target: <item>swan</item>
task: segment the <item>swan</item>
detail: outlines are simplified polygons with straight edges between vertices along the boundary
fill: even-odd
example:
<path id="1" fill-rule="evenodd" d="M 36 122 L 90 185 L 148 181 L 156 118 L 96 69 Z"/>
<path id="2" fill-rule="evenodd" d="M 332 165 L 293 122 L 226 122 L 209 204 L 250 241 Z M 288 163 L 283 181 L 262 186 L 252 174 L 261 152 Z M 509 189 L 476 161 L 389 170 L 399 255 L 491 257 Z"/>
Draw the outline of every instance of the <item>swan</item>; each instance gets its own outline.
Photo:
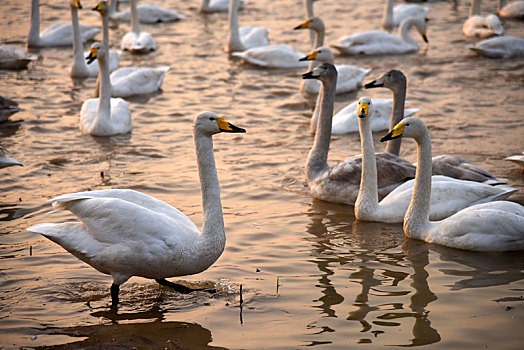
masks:
<path id="1" fill-rule="evenodd" d="M 493 37 L 482 40 L 472 45 L 468 46 L 469 49 L 480 55 L 490 58 L 511 58 L 524 57 L 524 39 L 513 36 L 501 36 L 497 37 Z"/>
<path id="2" fill-rule="evenodd" d="M 358 110 L 358 118 L 363 164 L 359 192 L 355 204 L 355 217 L 359 220 L 392 223 L 402 223 L 412 195 L 415 180 L 410 180 L 397 187 L 379 202 L 378 200 L 376 163 L 371 126 L 373 104 L 369 97 L 363 97 L 359 99 Z M 505 199 L 518 190 L 505 185 L 491 186 L 486 184 L 440 176 L 433 176 L 431 183 L 431 198 L 429 216 L 430 220 L 441 220 L 469 206 L 486 202 Z"/>
<path id="3" fill-rule="evenodd" d="M 136 67 L 131 66 L 119 68 L 110 75 L 111 89 L 111 97 L 127 97 L 136 95 L 153 93 L 161 88 L 165 74 L 171 68 L 168 66 L 163 66 L 151 68 L 149 67 Z"/>
<path id="4" fill-rule="evenodd" d="M 499 18 L 494 14 L 490 14 L 484 17 L 480 16 L 481 0 L 472 0 L 470 7 L 469 15 L 468 19 L 464 22 L 463 27 L 463 34 L 468 37 L 474 37 L 485 38 L 496 35 L 500 35 L 504 34 L 504 29 L 501 23 Z"/>
<path id="5" fill-rule="evenodd" d="M 40 21 L 39 0 L 32 0 L 31 15 L 31 25 L 28 37 L 28 47 L 45 47 L 68 46 L 72 46 L 73 40 L 72 23 L 55 23 L 40 33 Z M 93 39 L 100 31 L 100 29 L 85 25 L 80 25 L 81 39 L 83 43 Z M 78 7 L 80 7 L 80 0 L 74 0 Z"/>
<path id="6" fill-rule="evenodd" d="M 229 26 L 228 41 L 225 50 L 228 52 L 243 51 L 255 47 L 264 46 L 269 44 L 268 33 L 269 35 L 269 30 L 263 27 L 257 26 L 244 26 L 239 28 L 238 21 L 238 14 L 239 0 L 230 0 L 229 15 Z"/>
<path id="7" fill-rule="evenodd" d="M 381 141 L 386 141 L 400 137 L 406 137 L 413 138 L 417 145 L 417 168 L 412 198 L 404 218 L 403 230 L 407 237 L 460 249 L 479 251 L 493 251 L 524 250 L 524 207 L 517 203 L 506 201 L 496 201 L 470 206 L 440 221 L 429 221 L 432 164 L 431 157 L 431 140 L 426 124 L 415 116 L 403 120 L 394 127 L 392 131 L 382 138 Z"/>
<path id="8" fill-rule="evenodd" d="M 0 45 L 0 69 L 17 70 L 27 69 L 29 63 L 37 60 L 37 56 L 32 55 L 28 55 L 23 51 L 15 46 L 11 45 Z"/>
<path id="9" fill-rule="evenodd" d="M 479 182 L 484 182 L 487 184 L 495 184 L 506 183 L 508 180 L 496 178 L 487 171 L 459 157 L 450 155 L 441 155 L 433 157 L 433 175 L 443 175 L 455 178 Z M 398 70 L 390 70 L 377 79 L 365 85 L 365 89 L 384 87 L 390 89 L 393 94 L 394 105 L 391 120 L 390 129 L 405 117 L 404 109 L 407 86 L 407 80 L 404 74 Z M 400 138 L 387 144 L 391 144 L 390 152 L 398 155 L 400 150 Z"/>
<path id="10" fill-rule="evenodd" d="M 409 34 L 410 27 L 414 27 L 419 32 L 425 42 L 429 42 L 426 35 L 426 20 L 411 17 L 403 21 L 399 27 L 398 36 L 385 32 L 376 30 L 363 32 L 358 33 L 340 38 L 333 46 L 343 55 L 377 55 L 400 54 L 405 54 L 418 51 L 419 47 L 417 42 Z"/>
<path id="11" fill-rule="evenodd" d="M 60 223 L 42 223 L 31 226 L 26 230 L 40 234 L 60 245 L 69 252 L 102 273 L 111 275 L 114 279 L 111 288 L 112 306 L 116 307 L 119 301 L 119 286 L 133 276 L 155 279 L 159 284 L 171 287 L 182 293 L 188 293 L 195 290 L 166 280 L 166 278 L 196 274 L 206 270 L 219 258 L 225 247 L 225 235 L 219 184 L 214 158 L 212 136 L 220 132 L 242 133 L 246 131 L 231 124 L 213 112 L 201 112 L 195 120 L 193 129 L 201 187 L 204 220 L 201 232 L 187 216 L 173 206 L 141 192 L 127 189 L 113 189 L 65 194 L 51 199 L 54 207 L 70 211 L 78 217 L 79 221 Z"/>
<path id="12" fill-rule="evenodd" d="M 205 13 L 225 12 L 229 10 L 229 0 L 203 0 L 200 8 L 200 12 Z M 243 9 L 245 6 L 245 2 L 240 0 L 239 9 Z"/>
<path id="13" fill-rule="evenodd" d="M 18 107 L 18 103 L 15 101 L 6 97 L 0 96 L 0 122 L 4 122 L 7 121 L 10 116 L 20 111 L 22 110 Z"/>
<path id="14" fill-rule="evenodd" d="M 333 166 L 329 166 L 327 162 L 331 135 L 331 129 L 337 74 L 335 66 L 329 63 L 324 63 L 307 73 L 303 74 L 303 79 L 319 79 L 322 84 L 321 97 L 322 95 L 320 118 L 318 123 L 313 145 L 309 153 L 306 163 L 306 178 L 313 197 L 327 201 L 353 205 L 358 193 L 361 173 L 362 159 L 360 155 L 351 157 Z M 415 167 L 403 159 L 388 152 L 377 154 L 378 184 L 378 192 L 381 199 L 402 183 L 414 177 Z"/>
<path id="15" fill-rule="evenodd" d="M 86 100 L 81 107 L 80 118 L 80 130 L 85 133 L 88 133 L 95 136 L 108 136 L 129 133 L 132 129 L 132 123 L 131 114 L 127 103 L 122 98 L 111 98 L 111 85 L 109 75 L 107 57 L 107 50 L 103 44 L 99 43 L 94 43 L 91 48 L 90 54 L 87 58 L 89 64 L 96 59 L 99 59 L 100 93 L 100 97 Z"/>
<path id="16" fill-rule="evenodd" d="M 0 144 L 0 168 L 4 168 L 17 165 L 19 166 L 23 166 L 23 164 L 17 160 L 13 159 L 14 158 L 7 157 L 6 153 L 6 149 L 2 146 Z"/>
<path id="17" fill-rule="evenodd" d="M 511 156 L 504 158 L 504 160 L 513 162 L 514 163 L 518 165 L 524 170 L 524 152 L 521 153 L 523 154 L 519 154 Z"/>
<path id="18" fill-rule="evenodd" d="M 314 14 L 314 10 L 313 3 L 319 0 L 304 0 L 304 5 L 306 9 L 306 18 L 311 18 L 315 16 Z M 310 31 L 310 42 L 313 47 L 315 47 L 314 44 L 316 39 L 316 35 L 314 31 Z"/>
<path id="19" fill-rule="evenodd" d="M 429 8 L 414 4 L 401 4 L 394 6 L 394 0 L 385 0 L 385 6 L 381 23 L 383 28 L 390 31 L 394 28 L 399 26 L 405 18 L 416 17 L 425 20 L 427 14 L 429 10 Z"/>
<path id="20" fill-rule="evenodd" d="M 121 45 L 122 50 L 126 51 L 130 51 L 132 53 L 144 53 L 156 50 L 156 43 L 153 37 L 150 33 L 146 32 L 141 32 L 140 29 L 136 4 L 136 0 L 130 0 L 131 23 L 132 31 L 125 34 L 122 40 Z"/>
<path id="21" fill-rule="evenodd" d="M 151 24 L 165 22 L 172 22 L 187 18 L 187 16 L 155 4 L 148 3 L 144 4 L 137 5 L 138 18 L 140 23 L 144 23 Z M 122 11 L 117 11 L 117 0 L 110 0 L 109 17 L 114 20 L 129 22 L 131 17 L 129 9 Z"/>
<path id="22" fill-rule="evenodd" d="M 521 1 L 513 1 L 507 4 L 505 0 L 499 0 L 497 5 L 498 10 L 497 12 L 499 17 L 510 18 L 524 18 L 524 1 L 520 0 Z"/>
<path id="23" fill-rule="evenodd" d="M 78 9 L 82 9 L 79 1 L 71 0 L 70 3 L 72 22 L 73 34 L 73 64 L 69 75 L 74 78 L 80 78 L 93 77 L 98 75 L 98 61 L 95 61 L 88 65 L 86 63 L 84 58 L 86 54 L 83 51 L 83 46 L 80 34 L 78 16 Z M 104 13 L 107 13 L 108 4 L 104 1 L 99 1 L 93 10 L 100 12 L 102 16 L 103 40 L 103 44 L 107 49 L 109 46 L 108 29 L 109 25 L 107 15 L 104 19 Z M 109 50 L 109 71 L 111 72 L 118 68 L 119 63 L 121 56 L 121 51 L 113 50 Z"/>

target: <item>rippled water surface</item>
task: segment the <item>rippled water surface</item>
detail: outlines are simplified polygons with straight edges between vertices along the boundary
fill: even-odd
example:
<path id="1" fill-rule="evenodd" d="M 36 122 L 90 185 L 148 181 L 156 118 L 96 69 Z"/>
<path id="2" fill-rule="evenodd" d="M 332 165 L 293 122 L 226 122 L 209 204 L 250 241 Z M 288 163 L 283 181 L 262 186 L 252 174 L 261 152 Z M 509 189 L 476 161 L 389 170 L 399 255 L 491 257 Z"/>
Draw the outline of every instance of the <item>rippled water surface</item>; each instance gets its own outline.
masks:
<path id="1" fill-rule="evenodd" d="M 304 176 L 305 159 L 313 140 L 307 129 L 315 99 L 298 93 L 302 70 L 263 70 L 240 64 L 222 51 L 227 28 L 227 14 L 199 15 L 199 1 L 180 0 L 164 3 L 189 16 L 182 22 L 141 26 L 155 36 L 159 50 L 143 56 L 123 55 L 121 65 L 171 66 L 160 93 L 128 99 L 135 127 L 130 135 L 101 138 L 81 134 L 77 126 L 82 102 L 92 95 L 96 79 L 72 80 L 69 76 L 73 50 L 64 47 L 34 50 L 41 58 L 25 72 L 0 71 L 0 94 L 17 100 L 23 110 L 0 126 L 0 143 L 25 166 L 0 169 L 0 348 L 45 348 L 67 344 L 72 348 L 118 345 L 122 348 L 233 349 L 296 349 L 308 346 L 333 349 L 355 348 L 360 344 L 396 347 L 425 345 L 441 349 L 521 349 L 523 341 L 524 303 L 524 259 L 522 253 L 488 254 L 461 251 L 404 239 L 401 225 L 355 222 L 352 207 L 311 199 Z M 46 200 L 60 194 L 90 189 L 135 188 L 174 205 L 200 226 L 202 211 L 191 126 L 195 116 L 205 109 L 225 115 L 233 123 L 247 129 L 247 133 L 214 137 L 216 161 L 220 180 L 227 239 L 226 249 L 218 261 L 202 274 L 181 278 L 185 283 L 217 284 L 220 293 L 183 295 L 161 288 L 153 281 L 134 277 L 121 288 L 121 306 L 116 314 L 109 310 L 111 278 L 94 270 L 48 240 L 24 229 L 39 222 L 61 222 L 73 217 L 66 212 L 53 212 Z M 365 81 L 371 81 L 389 69 L 401 69 L 408 78 L 408 98 L 429 125 L 435 154 L 457 154 L 487 169 L 521 190 L 512 198 L 523 203 L 524 179 L 522 170 L 502 158 L 524 151 L 524 62 L 520 60 L 491 60 L 471 55 L 465 47 L 472 41 L 462 36 L 462 24 L 467 15 L 469 2 L 430 2 L 429 45 L 422 44 L 420 53 L 405 56 L 364 58 L 338 57 L 337 62 L 372 68 Z M 305 53 L 309 50 L 308 33 L 291 30 L 304 19 L 305 10 L 300 0 L 255 0 L 241 14 L 240 23 L 270 27 L 271 42 L 291 44 Z M 315 12 L 325 20 L 327 44 L 351 32 L 379 28 L 383 1 L 322 0 L 315 3 Z M 29 28 L 30 1 L 2 0 L 0 4 L 0 42 L 10 42 L 24 49 Z M 334 136 L 329 157 L 332 163 L 361 152 L 358 135 Z M 71 19 L 67 1 L 41 1 L 42 29 L 55 22 Z M 360 96 L 391 97 L 389 90 L 373 89 L 337 96 L 336 111 Z M 84 0 L 81 22 L 99 26 L 99 15 L 89 10 L 95 2 Z M 112 47 L 117 48 L 129 25 L 114 23 L 110 31 Z M 504 21 L 507 34 L 524 37 L 524 22 Z M 409 140 L 403 143 L 402 156 L 415 161 L 415 144 Z M 495 11 L 495 1 L 484 1 L 483 12 Z M 244 302 L 240 308 L 240 285 Z"/>

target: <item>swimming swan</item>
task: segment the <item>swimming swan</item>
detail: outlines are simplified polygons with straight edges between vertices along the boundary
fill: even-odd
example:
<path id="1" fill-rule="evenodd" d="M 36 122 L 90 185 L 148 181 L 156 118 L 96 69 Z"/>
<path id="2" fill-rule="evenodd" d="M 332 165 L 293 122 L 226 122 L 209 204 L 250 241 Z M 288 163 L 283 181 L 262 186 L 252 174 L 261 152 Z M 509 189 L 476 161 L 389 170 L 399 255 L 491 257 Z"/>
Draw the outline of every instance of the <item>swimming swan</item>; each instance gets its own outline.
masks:
<path id="1" fill-rule="evenodd" d="M 238 14 L 239 0 L 230 0 L 229 15 L 228 41 L 225 50 L 228 52 L 244 51 L 254 47 L 264 46 L 269 44 L 268 35 L 270 31 L 266 28 L 258 26 L 244 26 L 239 28 L 238 21 Z"/>
<path id="2" fill-rule="evenodd" d="M 18 103 L 15 101 L 9 98 L 2 96 L 0 96 L 0 122 L 2 122 L 7 121 L 10 116 L 22 110 L 18 107 Z"/>
<path id="3" fill-rule="evenodd" d="M 493 37 L 482 40 L 468 47 L 471 50 L 480 55 L 490 58 L 511 58 L 524 57 L 524 39 L 522 38 L 511 36 L 500 36 L 496 37 Z"/>
<path id="4" fill-rule="evenodd" d="M 99 59 L 100 91 L 100 97 L 88 99 L 83 103 L 80 114 L 80 129 L 82 132 L 97 136 L 108 136 L 129 133 L 132 129 L 132 123 L 131 114 L 127 102 L 120 98 L 111 98 L 111 86 L 108 67 L 107 56 L 107 50 L 103 44 L 99 43 L 94 43 L 91 48 L 90 54 L 87 58 L 89 64 L 96 59 Z"/>
<path id="5" fill-rule="evenodd" d="M 54 207 L 71 211 L 80 221 L 60 223 L 41 223 L 29 227 L 28 231 L 39 233 L 56 243 L 78 258 L 102 273 L 112 275 L 113 283 L 111 287 L 112 304 L 115 308 L 119 301 L 119 286 L 133 276 L 155 279 L 159 284 L 169 286 L 182 293 L 188 293 L 194 290 L 168 281 L 165 278 L 196 274 L 206 270 L 219 258 L 225 247 L 225 236 L 219 184 L 214 158 L 212 136 L 220 132 L 245 133 L 244 129 L 238 128 L 212 112 L 201 112 L 195 120 L 193 129 L 201 187 L 204 218 L 201 232 L 189 218 L 173 206 L 141 192 L 125 189 L 111 189 L 67 194 L 51 199 Z"/>
<path id="6" fill-rule="evenodd" d="M 309 153 L 306 163 L 306 178 L 313 197 L 327 201 L 353 205 L 358 194 L 361 174 L 362 159 L 360 155 L 351 157 L 333 166 L 329 166 L 327 162 L 331 135 L 331 129 L 337 74 L 335 66 L 329 63 L 324 63 L 307 73 L 303 74 L 303 79 L 319 79 L 322 83 L 322 89 L 320 93 L 322 96 L 320 118 L 318 123 L 313 145 Z M 378 191 L 380 200 L 402 183 L 414 177 L 415 167 L 403 159 L 388 152 L 377 154 L 378 184 Z"/>
<path id="7" fill-rule="evenodd" d="M 402 223 L 411 198 L 415 180 L 410 180 L 397 187 L 379 202 L 377 190 L 377 176 L 376 163 L 371 126 L 373 103 L 369 97 L 363 97 L 359 99 L 358 112 L 358 118 L 363 164 L 361 176 L 360 189 L 355 204 L 355 217 L 360 220 L 393 223 Z M 431 184 L 431 200 L 429 216 L 430 220 L 441 220 L 469 206 L 486 202 L 505 199 L 518 190 L 505 185 L 493 186 L 485 184 L 442 176 L 433 176 Z"/>
<path id="8" fill-rule="evenodd" d="M 40 33 L 40 21 L 39 0 L 32 0 L 31 15 L 31 25 L 28 37 L 28 47 L 46 47 L 67 46 L 71 46 L 73 42 L 73 38 L 72 23 L 55 23 Z M 80 30 L 82 43 L 93 39 L 100 31 L 100 29 L 85 25 L 80 25 Z M 80 7 L 80 0 L 74 0 L 78 7 Z"/>
<path id="9" fill-rule="evenodd" d="M 6 153 L 6 149 L 2 146 L 0 144 L 0 168 L 4 168 L 17 165 L 19 166 L 23 166 L 23 164 L 17 160 L 13 159 L 14 158 L 7 157 Z"/>
<path id="10" fill-rule="evenodd" d="M 499 0 L 497 6 L 498 10 L 497 12 L 500 17 L 509 18 L 524 18 L 524 1 L 520 0 L 521 1 L 513 1 L 507 4 L 505 0 Z"/>
<path id="11" fill-rule="evenodd" d="M 521 153 L 523 154 L 519 154 L 511 156 L 504 158 L 504 160 L 513 162 L 514 163 L 518 165 L 524 170 L 524 152 Z"/>
<path id="12" fill-rule="evenodd" d="M 140 29 L 136 4 L 136 0 L 130 0 L 131 23 L 132 31 L 125 34 L 122 39 L 121 46 L 122 50 L 129 51 L 132 53 L 144 53 L 156 50 L 156 43 L 153 37 L 150 33 L 146 32 L 141 32 Z"/>
<path id="13" fill-rule="evenodd" d="M 524 207 L 517 203 L 506 201 L 496 201 L 475 205 L 464 209 L 441 221 L 429 221 L 432 163 L 431 156 L 431 140 L 426 124 L 413 116 L 402 120 L 390 133 L 383 137 L 381 142 L 400 137 L 406 137 L 413 138 L 417 144 L 417 170 L 412 198 L 404 218 L 404 232 L 407 237 L 461 249 L 479 251 L 493 251 L 524 250 Z"/>
<path id="14" fill-rule="evenodd" d="M 38 57 L 33 55 L 28 55 L 23 51 L 15 46 L 11 45 L 0 45 L 0 69 L 17 70 L 27 69 L 29 63 L 37 60 Z"/>
<path id="15" fill-rule="evenodd" d="M 205 13 L 225 12 L 228 11 L 229 7 L 229 1 L 231 0 L 203 0 L 200 8 L 200 12 Z M 239 9 L 243 9 L 245 6 L 245 2 L 240 0 Z"/>
<path id="16" fill-rule="evenodd" d="M 504 34 L 504 29 L 501 23 L 499 18 L 494 14 L 490 14 L 484 17 L 480 15 L 481 1 L 479 0 L 472 0 L 470 7 L 469 15 L 468 19 L 464 22 L 463 27 L 463 32 L 465 36 L 472 37 L 486 38 L 491 36 Z"/>
<path id="17" fill-rule="evenodd" d="M 151 24 L 165 22 L 172 22 L 187 18 L 188 17 L 170 9 L 151 3 L 137 5 L 138 18 L 140 23 L 144 23 Z M 118 0 L 111 0 L 109 10 L 109 19 L 128 22 L 131 20 L 130 9 L 127 9 L 123 11 L 117 11 L 117 4 Z"/>
<path id="18" fill-rule="evenodd" d="M 418 18 L 408 18 L 401 23 L 398 32 L 398 36 L 386 32 L 374 30 L 354 34 L 340 38 L 333 46 L 343 55 L 377 55 L 400 54 L 405 54 L 418 51 L 419 47 L 417 41 L 409 35 L 410 28 L 413 27 L 419 32 L 425 42 L 428 42 L 426 34 L 426 24 L 425 20 Z"/>
<path id="19" fill-rule="evenodd" d="M 429 10 L 429 8 L 414 4 L 399 4 L 394 6 L 394 0 L 385 0 L 385 6 L 381 23 L 383 28 L 390 31 L 401 24 L 404 20 L 408 18 L 413 17 L 419 18 L 425 20 L 427 14 Z"/>

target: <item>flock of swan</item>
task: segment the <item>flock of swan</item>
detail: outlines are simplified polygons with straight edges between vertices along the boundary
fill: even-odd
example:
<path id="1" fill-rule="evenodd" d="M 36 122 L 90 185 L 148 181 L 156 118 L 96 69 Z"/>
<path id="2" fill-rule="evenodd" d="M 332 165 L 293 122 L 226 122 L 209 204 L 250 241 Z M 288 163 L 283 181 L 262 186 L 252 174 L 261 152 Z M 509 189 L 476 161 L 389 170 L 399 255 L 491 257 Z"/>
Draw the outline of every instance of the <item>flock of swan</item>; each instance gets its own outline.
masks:
<path id="1" fill-rule="evenodd" d="M 406 109 L 407 78 L 400 70 L 391 70 L 363 86 L 367 89 L 382 88 L 391 90 L 393 99 L 371 99 L 365 96 L 334 113 L 335 94 L 358 90 L 371 69 L 348 65 L 336 65 L 334 53 L 324 43 L 325 23 L 313 14 L 313 0 L 305 0 L 308 18 L 293 29 L 311 31 L 312 52 L 303 53 L 288 45 L 270 43 L 269 30 L 263 27 L 239 26 L 238 11 L 247 5 L 239 0 L 204 0 L 199 11 L 207 13 L 229 11 L 229 31 L 225 50 L 246 63 L 268 68 L 299 68 L 308 70 L 302 76 L 301 92 L 319 96 L 309 126 L 315 138 L 306 162 L 306 179 L 313 197 L 354 206 L 356 220 L 402 223 L 405 236 L 456 248 L 481 251 L 524 250 L 524 206 L 505 200 L 517 190 L 478 166 L 452 155 L 431 156 L 431 139 L 426 123 L 413 116 L 417 108 Z M 71 211 L 79 220 L 62 223 L 41 223 L 31 226 L 27 230 L 41 234 L 97 270 L 114 278 L 111 288 L 112 307 L 119 305 L 119 286 L 133 276 L 145 277 L 183 293 L 195 291 L 165 278 L 196 274 L 209 268 L 222 254 L 225 244 L 225 233 L 219 186 L 213 151 L 213 135 L 220 133 L 242 133 L 246 132 L 213 112 L 205 111 L 194 118 L 193 129 L 203 205 L 203 227 L 200 231 L 189 218 L 172 206 L 141 192 L 123 189 L 113 189 L 65 194 L 50 200 L 55 208 Z M 129 11 L 118 11 L 116 0 L 98 2 L 92 10 L 101 14 L 102 42 L 95 42 L 85 54 L 82 45 L 100 33 L 100 29 L 80 25 L 78 11 L 81 7 L 80 0 L 70 0 L 72 23 L 56 23 L 40 33 L 39 0 L 32 0 L 31 27 L 28 39 L 28 47 L 72 46 L 74 59 L 70 73 L 72 77 L 98 77 L 96 97 L 86 100 L 80 109 L 80 131 L 97 137 L 129 133 L 132 129 L 131 111 L 123 97 L 154 92 L 160 88 L 168 67 L 119 67 L 122 51 L 109 49 L 109 20 L 129 21 L 132 29 L 122 38 L 121 49 L 134 53 L 146 53 L 157 48 L 152 35 L 140 29 L 140 23 L 154 23 L 184 19 L 184 15 L 153 4 L 137 5 L 135 0 L 129 0 Z M 374 55 L 407 54 L 418 50 L 418 41 L 409 35 L 412 28 L 426 41 L 427 7 L 406 4 L 394 6 L 393 0 L 386 0 L 382 22 L 385 31 L 368 31 L 341 37 L 332 47 L 341 55 Z M 475 44 L 472 49 L 482 54 L 495 46 L 499 52 L 485 54 L 491 57 L 512 57 L 524 54 L 523 39 L 506 36 L 497 15 L 480 16 L 480 0 L 473 0 L 469 17 L 463 28 L 464 34 L 479 37 L 497 36 Z M 332 166 L 327 163 L 331 134 L 360 133 L 361 153 Z M 399 156 L 402 138 L 413 138 L 417 144 L 417 164 L 412 164 Z M 499 16 L 522 16 L 523 0 L 507 5 L 499 2 Z M 388 142 L 385 152 L 375 154 L 372 132 L 389 132 L 380 140 Z M 7 156 L 0 145 L 0 167 L 23 164 Z M 17 105 L 12 100 L 2 98 L 2 102 L 16 113 Z M 522 12 L 518 15 L 506 8 L 511 5 Z M 523 163 L 521 155 L 506 159 Z M 34 57 L 20 57 L 26 66 Z M 388 32 L 398 27 L 398 36 Z M 13 57 L 24 53 L 13 52 Z"/>

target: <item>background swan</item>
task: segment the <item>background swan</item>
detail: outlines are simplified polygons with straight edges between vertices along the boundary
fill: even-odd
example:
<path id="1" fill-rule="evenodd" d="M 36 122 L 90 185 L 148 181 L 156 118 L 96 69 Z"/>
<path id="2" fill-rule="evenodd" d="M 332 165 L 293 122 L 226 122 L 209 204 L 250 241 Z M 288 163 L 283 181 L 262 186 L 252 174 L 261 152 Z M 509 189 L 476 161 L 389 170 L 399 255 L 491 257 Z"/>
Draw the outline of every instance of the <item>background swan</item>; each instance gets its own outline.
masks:
<path id="1" fill-rule="evenodd" d="M 419 47 L 417 41 L 409 35 L 409 30 L 413 27 L 419 32 L 425 42 L 428 42 L 426 34 L 426 21 L 419 18 L 408 18 L 401 23 L 398 32 L 398 36 L 385 32 L 376 30 L 357 33 L 340 38 L 333 46 L 343 55 L 375 55 L 398 54 L 405 54 L 418 51 Z"/>
<path id="2" fill-rule="evenodd" d="M 319 1 L 317 0 L 303 0 L 306 11 L 306 15 L 305 17 L 306 19 L 314 17 L 314 2 Z M 314 46 L 315 48 L 314 44 L 316 39 L 315 37 L 315 33 L 312 31 L 310 31 L 310 42 L 313 48 Z"/>
<path id="3" fill-rule="evenodd" d="M 212 112 L 202 112 L 195 120 L 193 129 L 201 187 L 204 219 L 201 233 L 191 220 L 177 209 L 168 204 L 146 194 L 137 191 L 124 189 L 114 189 L 66 194 L 52 199 L 53 206 L 70 211 L 77 216 L 79 221 L 60 223 L 41 223 L 29 227 L 28 231 L 39 233 L 56 243 L 78 258 L 104 274 L 110 274 L 113 278 L 111 289 L 112 305 L 117 306 L 119 299 L 119 286 L 133 276 L 155 279 L 159 284 L 169 286 L 180 292 L 189 293 L 192 289 L 168 281 L 164 278 L 197 274 L 207 269 L 219 258 L 225 247 L 225 234 L 218 179 L 214 160 L 212 136 L 220 132 L 241 133 L 246 131 L 231 124 Z"/>
<path id="4" fill-rule="evenodd" d="M 205 13 L 224 12 L 228 11 L 229 7 L 229 0 L 203 0 L 201 5 L 200 12 Z M 245 2 L 240 0 L 239 9 L 243 9 L 245 6 Z"/>
<path id="5" fill-rule="evenodd" d="M 123 38 L 121 44 L 122 50 L 126 50 L 135 53 L 144 53 L 156 50 L 156 43 L 153 37 L 150 33 L 146 32 L 141 32 L 140 29 L 136 4 L 136 0 L 130 0 L 131 22 L 132 31 L 127 33 Z"/>
<path id="6" fill-rule="evenodd" d="M 408 18 L 413 17 L 419 18 L 425 20 L 427 14 L 429 10 L 429 8 L 414 4 L 399 4 L 394 6 L 394 0 L 385 0 L 385 6 L 381 23 L 383 28 L 389 31 L 399 26 L 401 22 Z"/>
<path id="7" fill-rule="evenodd" d="M 111 98 L 111 86 L 108 67 L 107 56 L 107 50 L 103 44 L 99 43 L 93 43 L 90 54 L 88 57 L 89 63 L 98 58 L 99 62 L 100 88 L 100 97 L 86 100 L 82 106 L 80 114 L 80 128 L 82 132 L 97 136 L 108 136 L 129 133 L 132 129 L 132 123 L 131 114 L 127 102 L 120 98 Z"/>
<path id="8" fill-rule="evenodd" d="M 481 0 L 471 0 L 469 15 L 468 19 L 464 22 L 463 27 L 463 32 L 465 36 L 472 37 L 486 38 L 492 36 L 497 35 L 501 35 L 504 33 L 504 29 L 500 20 L 495 14 L 490 14 L 486 16 L 480 16 L 481 10 Z"/>
<path id="9" fill-rule="evenodd" d="M 0 168 L 3 168 L 17 165 L 19 166 L 23 166 L 23 164 L 17 160 L 6 156 L 6 149 L 2 146 L 0 144 Z"/>
<path id="10" fill-rule="evenodd" d="M 369 97 L 363 97 L 359 100 L 358 111 L 358 119 L 361 142 L 362 158 L 363 165 L 359 192 L 355 204 L 355 217 L 360 220 L 393 223 L 402 223 L 412 195 L 414 182 L 410 180 L 397 187 L 379 202 L 377 188 L 377 176 L 376 161 L 371 128 L 371 124 L 373 104 Z M 486 202 L 505 199 L 518 190 L 505 185 L 493 186 L 476 182 L 455 179 L 443 176 L 433 176 L 431 183 L 431 198 L 429 216 L 430 220 L 441 220 L 469 206 Z"/>
<path id="11" fill-rule="evenodd" d="M 136 95 L 153 93 L 161 88 L 166 73 L 170 68 L 169 66 L 153 67 L 155 68 L 145 67 L 135 67 L 132 66 L 119 68 L 110 75 L 111 89 L 111 96 L 116 97 L 126 97 Z"/>
<path id="12" fill-rule="evenodd" d="M 18 103 L 15 101 L 9 98 L 2 96 L 0 96 L 0 122 L 2 122 L 7 121 L 10 116 L 22 110 L 18 107 Z"/>
<path id="13" fill-rule="evenodd" d="M 511 156 L 504 158 L 504 160 L 513 162 L 514 163 L 518 165 L 524 170 L 524 152 L 521 153 L 523 154 L 519 154 Z"/>
<path id="14" fill-rule="evenodd" d="M 37 60 L 37 56 L 32 55 L 28 55 L 23 51 L 15 46 L 11 45 L 0 45 L 0 69 L 17 70 L 27 69 L 29 63 Z"/>
<path id="15" fill-rule="evenodd" d="M 28 40 L 28 47 L 46 47 L 67 46 L 71 46 L 73 42 L 72 23 L 55 23 L 40 33 L 40 21 L 39 0 L 32 0 L 31 13 L 31 25 Z M 80 30 L 82 43 L 93 39 L 100 31 L 100 29 L 85 25 L 80 25 Z M 79 0 L 73 0 L 77 7 L 81 7 Z"/>
<path id="16" fill-rule="evenodd" d="M 417 144 L 417 170 L 413 195 L 404 219 L 404 231 L 407 237 L 461 249 L 480 251 L 491 251 L 524 250 L 524 207 L 517 203 L 505 201 L 496 201 L 475 205 L 462 210 L 451 216 L 441 221 L 429 221 L 432 164 L 431 157 L 431 140 L 427 127 L 423 121 L 414 117 L 410 117 L 402 120 L 389 134 L 383 137 L 381 142 L 400 137 L 406 137 L 413 138 Z"/>
<path id="17" fill-rule="evenodd" d="M 187 16 L 170 9 L 151 3 L 137 5 L 137 10 L 139 22 L 151 24 L 165 22 L 172 22 L 187 18 Z M 127 9 L 123 11 L 117 11 L 117 4 L 118 0 L 110 0 L 109 17 L 114 20 L 129 22 L 131 18 L 130 9 Z"/>
<path id="18" fill-rule="evenodd" d="M 498 37 L 493 37 L 482 40 L 468 47 L 471 50 L 480 55 L 490 58 L 513 58 L 524 57 L 524 39 L 522 38 L 511 36 L 502 36 Z"/>
<path id="19" fill-rule="evenodd" d="M 257 26 L 244 26 L 239 28 L 238 19 L 239 0 L 230 0 L 228 19 L 229 19 L 228 40 L 226 47 L 227 52 L 243 51 L 250 48 L 268 45 L 269 43 L 268 34 L 269 36 L 269 30 L 263 27 Z"/>
<path id="20" fill-rule="evenodd" d="M 506 5 L 506 0 L 498 0 L 498 4 L 497 7 L 498 11 L 497 12 L 500 17 L 509 18 L 524 18 L 524 1 L 512 1 Z"/>
<path id="21" fill-rule="evenodd" d="M 362 156 L 353 156 L 333 166 L 328 166 L 327 159 L 329 150 L 337 73 L 335 66 L 329 63 L 324 63 L 310 72 L 303 74 L 303 79 L 319 79 L 322 83 L 322 89 L 320 93 L 322 97 L 320 117 L 317 128 L 313 145 L 309 153 L 306 163 L 306 178 L 313 197 L 327 201 L 353 205 L 358 194 L 360 181 L 362 162 Z M 381 199 L 406 180 L 414 177 L 415 167 L 403 159 L 388 152 L 377 154 L 378 184 L 378 192 Z"/>

